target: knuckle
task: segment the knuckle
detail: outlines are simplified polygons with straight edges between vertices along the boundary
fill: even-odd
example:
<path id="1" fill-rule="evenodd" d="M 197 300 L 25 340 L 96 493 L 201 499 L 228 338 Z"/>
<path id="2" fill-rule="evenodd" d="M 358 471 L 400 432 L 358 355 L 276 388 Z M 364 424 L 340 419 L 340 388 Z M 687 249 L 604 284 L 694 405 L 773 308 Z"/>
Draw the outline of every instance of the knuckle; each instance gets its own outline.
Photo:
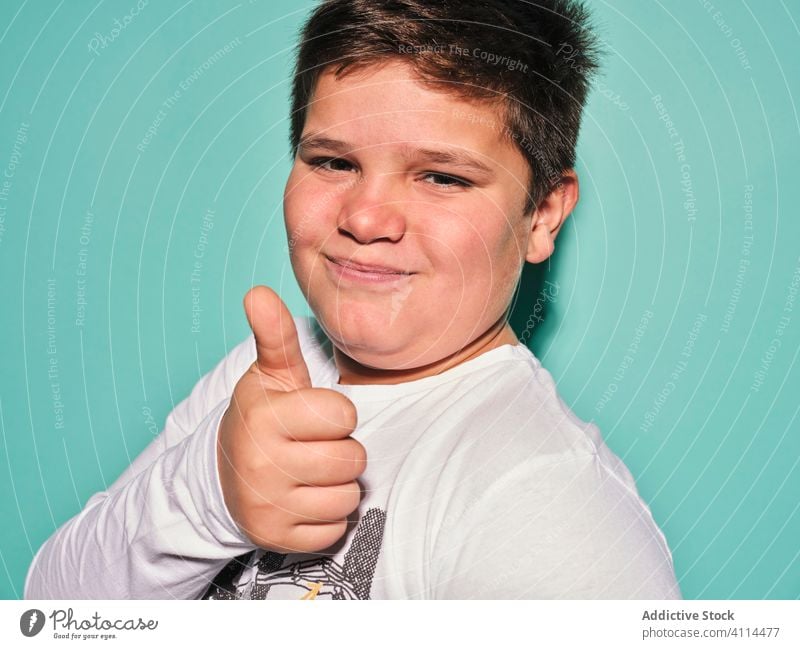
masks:
<path id="1" fill-rule="evenodd" d="M 242 418 L 245 430 L 253 438 L 257 437 L 261 438 L 265 435 L 274 432 L 279 424 L 274 410 L 268 402 L 261 403 L 251 403 L 243 412 Z"/>
<path id="2" fill-rule="evenodd" d="M 347 430 L 352 433 L 357 424 L 357 412 L 355 404 L 347 397 L 343 394 L 335 390 L 327 388 L 310 388 L 306 390 L 313 394 L 309 402 L 318 406 L 318 413 L 332 424 L 338 428 Z"/>
<path id="3" fill-rule="evenodd" d="M 240 418 L 244 428 L 246 431 L 251 432 L 258 429 L 260 425 L 260 422 L 263 418 L 259 408 L 252 405 L 244 406 L 239 410 L 240 414 Z"/>
<path id="4" fill-rule="evenodd" d="M 256 447 L 247 452 L 240 453 L 238 458 L 237 467 L 240 473 L 240 479 L 245 489 L 250 489 L 255 488 L 254 479 L 266 477 L 266 472 L 270 471 L 270 463 L 265 453 L 260 449 Z"/>
<path id="5" fill-rule="evenodd" d="M 342 417 L 341 424 L 347 429 L 352 432 L 357 427 L 357 410 L 355 404 L 349 399 L 342 394 L 341 406 L 342 412 Z"/>
<path id="6" fill-rule="evenodd" d="M 329 528 L 330 532 L 330 538 L 324 547 L 326 547 L 332 544 L 343 536 L 347 530 L 348 524 L 349 524 L 347 519 L 343 519 L 343 520 L 332 523 Z"/>
<path id="7" fill-rule="evenodd" d="M 346 441 L 346 445 L 342 447 L 339 466 L 340 470 L 346 470 L 348 475 L 356 476 L 362 474 L 366 467 L 366 451 L 363 445 L 359 442 L 351 438 L 342 441 Z"/>
<path id="8" fill-rule="evenodd" d="M 353 481 L 343 486 L 343 491 L 345 492 L 344 501 L 350 508 L 348 513 L 350 513 L 356 509 L 357 509 L 361 501 L 362 493 L 361 488 L 357 481 Z"/>
<path id="9" fill-rule="evenodd" d="M 357 440 L 350 438 L 351 444 L 350 443 L 351 451 L 351 461 L 362 470 L 366 467 L 367 459 L 367 452 L 365 447 Z"/>

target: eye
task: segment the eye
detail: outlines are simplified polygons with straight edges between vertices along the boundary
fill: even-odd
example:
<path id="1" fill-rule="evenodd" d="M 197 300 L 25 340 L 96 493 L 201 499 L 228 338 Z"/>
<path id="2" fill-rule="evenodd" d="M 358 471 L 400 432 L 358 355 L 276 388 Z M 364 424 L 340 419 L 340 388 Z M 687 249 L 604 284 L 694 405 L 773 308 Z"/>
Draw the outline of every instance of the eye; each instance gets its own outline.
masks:
<path id="1" fill-rule="evenodd" d="M 468 181 L 458 177 L 436 172 L 430 172 L 425 175 L 425 178 L 430 178 L 434 180 L 430 181 L 425 181 L 429 184 L 444 188 L 461 187 L 470 187 L 473 185 Z"/>
<path id="2" fill-rule="evenodd" d="M 321 169 L 321 170 L 330 172 L 345 171 L 349 168 L 353 168 L 351 164 L 345 160 L 341 158 L 320 157 L 309 160 L 308 164 L 313 167 Z M 345 167 L 346 168 L 336 168 L 337 165 Z"/>

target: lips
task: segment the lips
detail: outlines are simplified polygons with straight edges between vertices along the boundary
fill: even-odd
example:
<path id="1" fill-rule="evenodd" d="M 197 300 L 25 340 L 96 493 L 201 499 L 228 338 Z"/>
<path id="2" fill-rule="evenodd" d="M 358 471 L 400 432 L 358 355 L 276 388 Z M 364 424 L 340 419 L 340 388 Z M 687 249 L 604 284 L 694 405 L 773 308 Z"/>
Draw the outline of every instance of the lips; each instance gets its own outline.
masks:
<path id="1" fill-rule="evenodd" d="M 345 269 L 351 270 L 363 273 L 377 274 L 382 275 L 410 275 L 414 273 L 390 266 L 361 263 L 350 259 L 325 255 L 331 262 Z"/>

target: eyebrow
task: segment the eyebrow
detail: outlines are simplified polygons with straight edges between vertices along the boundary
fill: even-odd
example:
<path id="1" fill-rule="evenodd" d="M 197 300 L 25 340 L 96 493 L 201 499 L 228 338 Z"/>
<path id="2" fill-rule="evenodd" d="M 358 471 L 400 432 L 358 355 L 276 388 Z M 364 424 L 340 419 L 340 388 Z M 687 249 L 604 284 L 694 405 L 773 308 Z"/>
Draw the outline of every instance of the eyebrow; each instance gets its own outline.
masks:
<path id="1" fill-rule="evenodd" d="M 400 151 L 405 158 L 420 158 L 435 163 L 444 164 L 470 171 L 493 178 L 494 174 L 493 169 L 478 159 L 458 149 L 439 149 L 417 148 L 404 145 Z M 321 149 L 340 154 L 351 152 L 356 148 L 349 143 L 315 134 L 309 134 L 308 136 L 301 138 L 298 145 L 298 149 Z"/>

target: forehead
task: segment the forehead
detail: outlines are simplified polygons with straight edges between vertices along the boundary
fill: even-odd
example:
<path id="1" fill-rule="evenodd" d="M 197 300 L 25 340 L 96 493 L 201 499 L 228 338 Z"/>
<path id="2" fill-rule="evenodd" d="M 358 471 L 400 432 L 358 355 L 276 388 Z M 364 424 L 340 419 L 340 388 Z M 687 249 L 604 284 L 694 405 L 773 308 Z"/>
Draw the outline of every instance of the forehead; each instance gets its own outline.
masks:
<path id="1" fill-rule="evenodd" d="M 505 135 L 505 127 L 498 105 L 484 101 L 467 99 L 424 84 L 415 74 L 411 66 L 404 62 L 390 61 L 365 67 L 336 78 L 330 66 L 320 77 L 306 115 L 304 134 L 312 131 L 352 143 L 358 147 L 369 147 L 381 144 L 399 144 L 412 142 L 439 143 L 466 149 L 503 163 L 510 163 L 511 159 L 524 160 Z"/>

